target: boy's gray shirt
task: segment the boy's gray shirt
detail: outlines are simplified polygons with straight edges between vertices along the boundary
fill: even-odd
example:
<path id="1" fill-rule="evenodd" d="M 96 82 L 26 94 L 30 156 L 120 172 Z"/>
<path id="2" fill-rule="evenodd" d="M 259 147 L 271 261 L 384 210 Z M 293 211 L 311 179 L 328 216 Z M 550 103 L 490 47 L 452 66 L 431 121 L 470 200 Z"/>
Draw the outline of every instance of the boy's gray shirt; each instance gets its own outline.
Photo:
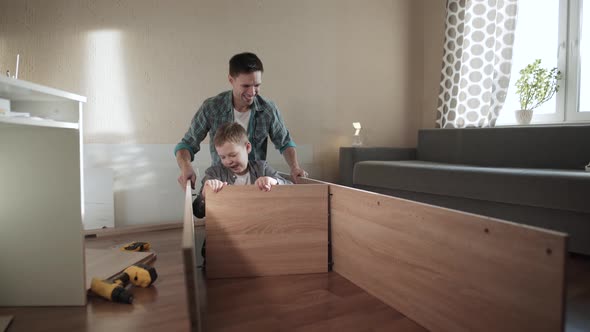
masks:
<path id="1" fill-rule="evenodd" d="M 215 165 L 208 168 L 205 172 L 197 198 L 193 201 L 193 213 L 198 218 L 203 218 L 205 215 L 205 202 L 202 196 L 202 192 L 204 187 L 205 181 L 212 179 L 216 179 L 229 184 L 227 185 L 233 185 L 237 177 L 232 171 L 220 165 Z M 259 177 L 266 176 L 271 177 L 277 180 L 279 185 L 292 184 L 292 182 L 285 179 L 264 160 L 250 160 L 248 163 L 248 167 L 250 178 L 250 183 L 254 184 Z"/>

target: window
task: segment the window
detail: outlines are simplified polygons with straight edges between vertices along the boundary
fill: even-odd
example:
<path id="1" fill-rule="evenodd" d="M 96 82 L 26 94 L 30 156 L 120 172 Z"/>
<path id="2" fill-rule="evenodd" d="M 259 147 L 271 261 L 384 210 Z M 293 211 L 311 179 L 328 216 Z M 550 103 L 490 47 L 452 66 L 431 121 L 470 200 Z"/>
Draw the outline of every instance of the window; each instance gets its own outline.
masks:
<path id="1" fill-rule="evenodd" d="M 579 57 L 577 58 L 579 67 L 580 79 L 579 90 L 577 94 L 579 97 L 578 113 L 583 113 L 582 118 L 588 119 L 590 114 L 590 96 L 587 94 L 582 94 L 582 91 L 588 91 L 590 88 L 590 62 L 589 58 L 590 52 L 590 23 L 585 25 L 582 24 L 584 17 L 590 22 L 590 2 L 584 8 L 582 0 L 578 0 L 579 6 L 578 10 L 580 13 L 578 26 L 580 26 L 576 40 L 580 40 L 579 45 Z M 586 63 L 583 63 L 584 55 L 586 58 Z"/>
<path id="2" fill-rule="evenodd" d="M 590 121 L 590 96 L 580 93 L 590 88 L 590 59 L 587 55 L 590 51 L 590 24 L 582 25 L 583 18 L 587 17 L 590 22 L 590 3 L 584 8 L 583 4 L 584 0 L 518 0 L 518 16 L 514 43 L 510 85 L 504 106 L 497 121 L 496 125 L 511 125 L 516 124 L 513 110 L 518 110 L 520 106 L 515 84 L 519 77 L 519 71 L 536 59 L 542 59 L 542 67 L 549 68 L 558 67 L 564 76 L 560 83 L 560 90 L 555 97 L 535 110 L 532 123 L 536 124 L 553 123 L 567 123 L 586 122 Z M 584 53 L 588 59 L 583 58 Z"/>

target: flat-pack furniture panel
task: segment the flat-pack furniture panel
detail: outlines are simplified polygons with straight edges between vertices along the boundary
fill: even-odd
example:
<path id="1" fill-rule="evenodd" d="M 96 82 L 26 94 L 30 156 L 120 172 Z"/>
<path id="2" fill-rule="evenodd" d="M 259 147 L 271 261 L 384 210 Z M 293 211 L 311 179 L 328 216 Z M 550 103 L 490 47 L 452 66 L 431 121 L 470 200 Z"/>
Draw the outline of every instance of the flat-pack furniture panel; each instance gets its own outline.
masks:
<path id="1" fill-rule="evenodd" d="M 199 332 L 203 331 L 204 314 L 203 311 L 206 306 L 205 287 L 202 275 L 202 270 L 197 268 L 196 262 L 197 250 L 195 246 L 195 225 L 193 216 L 191 183 L 188 180 L 185 189 L 184 211 L 183 224 L 183 230 L 181 243 L 187 300 L 187 305 L 190 325 L 188 329 L 192 332 Z"/>
<path id="2" fill-rule="evenodd" d="M 421 325 L 432 331 L 562 331 L 564 324 L 564 279 L 566 244 L 567 236 L 563 234 L 387 196 L 330 184 L 331 239 L 334 270 Z"/>
<path id="3" fill-rule="evenodd" d="M 81 183 L 79 131 L 74 129 L 8 125 L 0 122 L 0 306 L 81 306 L 86 304 L 84 252 L 84 239 L 82 234 Z"/>
<path id="4" fill-rule="evenodd" d="M 269 192 L 260 191 L 256 186 L 228 186 L 215 193 L 206 188 L 206 269 L 208 278 L 243 277 L 281 275 L 328 272 L 328 185 L 286 185 L 273 187 Z"/>

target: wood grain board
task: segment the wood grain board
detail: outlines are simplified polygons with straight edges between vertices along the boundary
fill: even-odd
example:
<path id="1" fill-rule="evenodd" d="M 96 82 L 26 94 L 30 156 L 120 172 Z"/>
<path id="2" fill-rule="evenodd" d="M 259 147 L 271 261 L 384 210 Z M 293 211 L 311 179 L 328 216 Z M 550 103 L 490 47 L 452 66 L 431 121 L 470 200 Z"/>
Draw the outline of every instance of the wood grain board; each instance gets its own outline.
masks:
<path id="1" fill-rule="evenodd" d="M 328 185 L 286 185 L 273 187 L 270 192 L 264 192 L 253 186 L 226 186 L 217 194 L 206 189 L 206 227 L 207 239 L 206 264 L 208 278 L 246 277 L 328 272 Z"/>
<path id="2" fill-rule="evenodd" d="M 92 278 L 108 279 L 123 271 L 126 268 L 134 264 L 141 263 L 147 263 L 155 259 L 155 252 L 138 252 L 122 251 L 118 248 L 104 249 L 97 249 L 85 248 L 86 265 L 86 289 L 89 290 L 91 285 Z"/>
<path id="3" fill-rule="evenodd" d="M 188 328 L 193 332 L 198 332 L 202 331 L 202 324 L 200 296 L 198 279 L 198 273 L 196 265 L 195 230 L 192 206 L 192 194 L 190 181 L 188 181 L 185 190 L 184 212 L 182 238 L 182 253 L 185 281 L 186 286 L 187 304 L 190 327 Z"/>
<path id="4" fill-rule="evenodd" d="M 564 274 L 567 235 L 521 225 L 336 185 L 330 185 L 331 203 L 332 248 L 335 271 L 426 328 L 435 331 L 562 331 L 564 324 Z"/>

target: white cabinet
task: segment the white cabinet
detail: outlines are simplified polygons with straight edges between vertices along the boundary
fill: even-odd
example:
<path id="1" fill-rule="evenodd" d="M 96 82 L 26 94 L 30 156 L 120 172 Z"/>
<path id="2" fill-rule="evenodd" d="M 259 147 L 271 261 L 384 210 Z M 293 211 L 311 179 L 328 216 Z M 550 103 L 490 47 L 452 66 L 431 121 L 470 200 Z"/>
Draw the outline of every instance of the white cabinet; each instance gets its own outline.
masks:
<path id="1" fill-rule="evenodd" d="M 83 226 L 82 133 L 82 106 L 86 101 L 85 97 L 24 81 L 0 76 L 0 97 L 11 101 L 11 111 L 30 113 L 30 117 L 26 118 L 0 116 L 0 306 L 10 306 L 85 305 L 86 301 Z"/>

